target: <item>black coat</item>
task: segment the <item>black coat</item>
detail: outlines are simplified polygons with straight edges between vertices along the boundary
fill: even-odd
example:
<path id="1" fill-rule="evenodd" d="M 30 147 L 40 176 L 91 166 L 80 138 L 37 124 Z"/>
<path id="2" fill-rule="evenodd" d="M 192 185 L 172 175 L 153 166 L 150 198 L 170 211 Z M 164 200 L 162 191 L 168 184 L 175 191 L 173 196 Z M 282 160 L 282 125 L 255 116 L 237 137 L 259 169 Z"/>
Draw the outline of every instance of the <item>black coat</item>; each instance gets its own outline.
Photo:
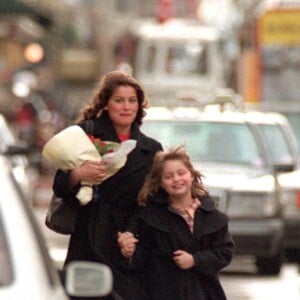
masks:
<path id="1" fill-rule="evenodd" d="M 138 126 L 134 123 L 130 138 L 136 140 L 137 144 L 134 150 L 128 154 L 126 165 L 118 171 L 115 175 L 107 179 L 94 189 L 94 198 L 87 206 L 81 206 L 77 222 L 75 231 L 71 236 L 67 254 L 66 263 L 75 260 L 83 260 L 104 262 L 111 267 L 114 275 L 114 286 L 117 292 L 122 295 L 125 299 L 140 299 L 139 280 L 139 273 L 130 272 L 119 268 L 120 256 L 120 252 L 117 243 L 117 232 L 126 230 L 131 219 L 137 210 L 137 195 L 144 181 L 145 177 L 151 168 L 154 156 L 157 151 L 162 150 L 161 144 L 154 140 L 146 136 L 140 131 Z M 80 186 L 70 188 L 70 173 L 58 170 L 55 176 L 53 187 L 55 193 L 59 196 L 76 201 L 74 198 Z M 94 136 L 103 140 L 120 142 L 109 118 L 105 115 L 94 121 L 93 132 Z M 78 124 L 85 129 L 85 123 Z"/>
<path id="2" fill-rule="evenodd" d="M 192 234 L 184 219 L 173 209 L 167 204 L 158 204 L 152 205 L 141 210 L 138 215 L 137 227 L 136 234 L 138 234 L 139 242 L 137 250 L 131 262 L 127 264 L 127 267 L 133 270 L 143 269 L 147 271 L 146 286 L 150 295 L 150 300 L 222 300 L 226 299 L 225 295 L 219 280 L 218 272 L 230 263 L 234 250 L 234 243 L 228 231 L 228 217 L 216 209 L 213 202 L 209 196 L 206 196 L 201 199 L 202 205 L 195 211 L 194 226 L 194 230 Z M 195 263 L 194 267 L 188 270 L 183 270 L 178 267 L 173 260 L 173 251 L 181 249 L 193 255 Z"/>

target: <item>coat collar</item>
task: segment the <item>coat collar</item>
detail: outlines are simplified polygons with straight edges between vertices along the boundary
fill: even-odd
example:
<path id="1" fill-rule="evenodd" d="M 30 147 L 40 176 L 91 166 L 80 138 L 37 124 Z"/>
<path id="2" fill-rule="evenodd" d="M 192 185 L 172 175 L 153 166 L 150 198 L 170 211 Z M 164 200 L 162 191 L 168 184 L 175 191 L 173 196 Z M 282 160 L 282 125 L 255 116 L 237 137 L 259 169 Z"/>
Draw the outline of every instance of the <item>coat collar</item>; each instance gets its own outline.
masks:
<path id="1" fill-rule="evenodd" d="M 99 137 L 103 140 L 118 142 L 120 142 L 119 138 L 115 129 L 107 113 L 102 114 L 99 118 L 94 119 L 94 135 Z M 135 121 L 132 126 L 131 131 L 130 139 L 133 139 L 137 141 L 137 143 L 138 147 L 142 150 L 149 151 L 151 150 L 151 144 L 149 140 L 140 130 L 139 126 Z"/>
<path id="2" fill-rule="evenodd" d="M 194 223 L 195 221 L 195 230 L 193 234 L 194 237 L 199 238 L 203 235 L 212 233 L 217 231 L 228 223 L 228 217 L 225 215 L 217 211 L 213 200 L 208 195 L 201 198 L 202 205 L 196 209 Z M 168 203 L 164 202 L 157 202 L 152 201 L 150 205 L 143 209 L 143 213 L 141 213 L 141 217 L 147 224 L 160 231 L 173 232 L 175 227 L 178 222 L 178 218 L 170 218 L 170 214 L 178 214 L 173 208 L 168 206 Z M 159 197 L 164 197 L 161 193 Z M 158 201 L 158 198 L 154 199 Z"/>
<path id="3" fill-rule="evenodd" d="M 161 188 L 158 192 L 152 195 L 148 198 L 149 203 L 157 204 L 161 205 L 165 205 L 169 207 L 168 198 L 168 196 L 166 192 L 162 189 Z M 215 210 L 216 208 L 215 204 L 211 197 L 208 195 L 204 195 L 206 196 L 201 197 L 200 202 L 201 200 L 201 205 L 198 209 L 209 212 Z M 172 211 L 174 210 L 170 209 L 168 209 Z"/>

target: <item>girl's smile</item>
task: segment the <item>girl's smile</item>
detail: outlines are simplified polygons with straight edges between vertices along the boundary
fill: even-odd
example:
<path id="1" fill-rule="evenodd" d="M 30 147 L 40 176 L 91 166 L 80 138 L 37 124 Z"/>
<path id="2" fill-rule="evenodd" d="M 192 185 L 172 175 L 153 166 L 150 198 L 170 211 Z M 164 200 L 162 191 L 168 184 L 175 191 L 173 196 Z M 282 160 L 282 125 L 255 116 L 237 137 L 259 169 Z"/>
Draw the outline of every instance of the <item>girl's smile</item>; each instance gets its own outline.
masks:
<path id="1" fill-rule="evenodd" d="M 165 162 L 162 173 L 161 181 L 161 185 L 164 190 L 169 194 L 171 200 L 181 201 L 180 202 L 188 199 L 191 200 L 191 189 L 193 178 L 191 173 L 186 167 L 182 161 L 178 160 L 170 160 Z"/>

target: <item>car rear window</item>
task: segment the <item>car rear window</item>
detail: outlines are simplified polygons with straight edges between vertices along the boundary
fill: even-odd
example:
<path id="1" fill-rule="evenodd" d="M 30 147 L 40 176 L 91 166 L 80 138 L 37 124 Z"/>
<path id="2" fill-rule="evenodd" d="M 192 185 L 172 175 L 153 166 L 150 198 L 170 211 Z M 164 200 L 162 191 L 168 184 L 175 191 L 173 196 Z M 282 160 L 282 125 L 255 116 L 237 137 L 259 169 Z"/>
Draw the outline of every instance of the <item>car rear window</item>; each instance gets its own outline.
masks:
<path id="1" fill-rule="evenodd" d="M 184 144 L 193 161 L 200 161 L 258 165 L 262 165 L 262 161 L 256 140 L 249 127 L 245 124 L 218 122 L 208 122 L 204 121 L 199 122 L 181 121 L 148 121 L 144 122 L 142 129 L 146 134 L 158 140 L 167 148 Z"/>

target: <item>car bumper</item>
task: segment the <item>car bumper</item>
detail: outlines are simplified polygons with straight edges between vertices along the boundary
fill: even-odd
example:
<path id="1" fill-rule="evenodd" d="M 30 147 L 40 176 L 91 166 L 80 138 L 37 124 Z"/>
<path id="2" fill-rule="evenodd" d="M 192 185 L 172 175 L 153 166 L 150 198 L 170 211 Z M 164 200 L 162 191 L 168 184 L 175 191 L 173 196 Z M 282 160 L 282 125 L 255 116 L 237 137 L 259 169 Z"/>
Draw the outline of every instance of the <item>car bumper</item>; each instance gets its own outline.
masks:
<path id="1" fill-rule="evenodd" d="M 258 220 L 260 219 L 238 220 L 233 219 L 229 223 L 229 229 L 232 236 L 234 240 L 236 249 L 235 252 L 238 255 L 270 256 L 276 255 L 280 251 L 282 247 L 284 232 L 284 225 L 282 219 L 266 219 Z"/>
<path id="2" fill-rule="evenodd" d="M 294 217 L 285 218 L 284 223 L 284 228 L 285 232 L 284 237 L 284 241 L 285 249 L 300 249 L 300 216 L 292 216 Z"/>

